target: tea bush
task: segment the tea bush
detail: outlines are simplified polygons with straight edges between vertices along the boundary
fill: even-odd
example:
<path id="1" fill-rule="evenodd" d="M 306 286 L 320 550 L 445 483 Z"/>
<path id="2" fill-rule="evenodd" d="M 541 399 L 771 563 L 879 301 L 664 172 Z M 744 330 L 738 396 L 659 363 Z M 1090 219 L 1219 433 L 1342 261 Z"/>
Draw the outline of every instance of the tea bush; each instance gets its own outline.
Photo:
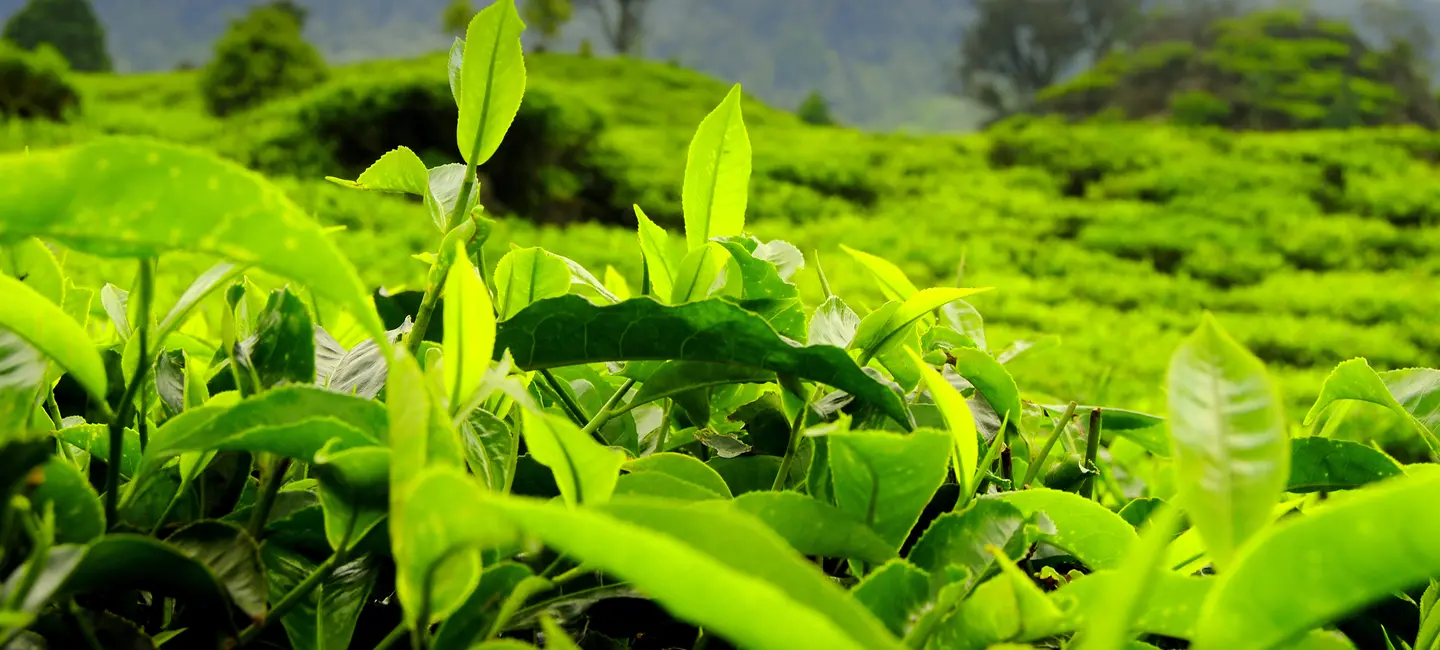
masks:
<path id="1" fill-rule="evenodd" d="M 80 101 L 79 93 L 69 79 L 69 69 L 63 57 L 49 45 L 42 45 L 33 52 L 26 51 L 7 41 L 0 40 L 0 117 L 8 119 L 44 119 L 54 121 L 66 120 L 78 109 Z"/>
<path id="2" fill-rule="evenodd" d="M 327 77 L 326 65 L 317 50 L 302 38 L 300 17 L 283 2 L 254 8 L 244 18 L 234 21 L 226 33 L 216 42 L 214 59 L 203 68 L 200 79 L 200 87 L 209 112 L 221 116 L 256 106 L 270 100 L 310 88 Z"/>
<path id="3" fill-rule="evenodd" d="M 274 182 L 198 148 L 128 135 L 1 157 L 0 276 L 0 646 L 61 647 L 521 648 L 666 647 L 814 648 L 1179 647 L 1214 649 L 1433 647 L 1440 555 L 1425 550 L 1439 528 L 1436 411 L 1440 369 L 1379 370 L 1344 355 L 1354 329 L 1320 327 L 1332 306 L 1297 295 L 1288 321 L 1255 309 L 1293 282 L 1326 292 L 1335 276 L 1274 277 L 1227 290 L 1226 324 L 1180 313 L 1210 297 L 1212 279 L 1138 273 L 1153 262 L 1048 242 L 1037 252 L 1004 238 L 975 257 L 1026 266 L 1013 287 L 914 283 L 937 273 L 916 238 L 996 229 L 1001 220 L 981 210 L 959 225 L 933 219 L 868 230 L 858 217 L 790 224 L 798 235 L 840 238 L 846 259 L 820 260 L 783 241 L 746 235 L 751 180 L 760 174 L 738 85 L 698 123 L 682 167 L 679 228 L 657 225 L 636 205 L 637 229 L 524 229 L 492 216 L 476 184 L 529 99 L 515 3 L 496 2 L 473 19 L 452 66 L 461 162 L 427 162 L 406 146 L 387 151 L 353 180 Z M 1080 374 L 1081 390 L 1033 391 L 1018 370 L 1054 341 L 1002 342 L 973 305 L 1018 290 L 1023 299 L 987 303 L 1040 330 L 1131 321 L 1131 338 L 1102 343 L 1165 364 L 1163 415 L 1123 408 L 1100 375 Z M 1014 172 L 965 191 L 1028 188 L 1037 195 L 993 193 L 976 205 L 1037 206 L 1038 233 L 1072 218 L 1071 239 L 1094 217 L 1035 172 Z M 1288 419 L 1280 380 L 1226 328 L 1294 365 L 1334 364 L 1302 418 Z M 1371 319 L 1376 340 L 1404 339 L 1388 319 L 1431 307 L 1422 276 L 1375 278 L 1405 288 L 1416 300 L 1372 299 L 1338 315 Z M 593 272 L 571 258 L 514 239 L 597 249 L 642 269 Z M 419 263 L 422 292 L 368 291 L 361 275 L 391 275 L 390 260 Z M 1097 309 L 1056 310 L 1088 286 Z M 346 214 L 336 234 L 306 213 Z M 1105 300 L 1133 301 L 1123 312 L 1097 308 Z M 1421 356 L 1417 342 L 1384 363 Z M 120 284 L 89 285 L 98 268 Z M 911 163 L 877 154 L 871 165 L 906 165 Z M 1176 345 L 1162 333 L 1190 330 Z"/>

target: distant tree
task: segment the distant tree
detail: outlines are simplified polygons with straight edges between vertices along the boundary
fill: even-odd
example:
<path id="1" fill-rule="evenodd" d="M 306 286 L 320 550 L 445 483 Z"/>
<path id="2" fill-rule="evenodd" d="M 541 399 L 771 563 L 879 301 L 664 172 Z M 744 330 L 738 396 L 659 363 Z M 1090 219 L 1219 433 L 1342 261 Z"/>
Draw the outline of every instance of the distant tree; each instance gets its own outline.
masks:
<path id="1" fill-rule="evenodd" d="M 959 63 L 954 79 L 958 93 L 978 101 L 998 117 L 1012 114 L 1029 107 L 1036 92 L 1099 58 L 1138 27 L 1142 8 L 1141 0 L 976 0 L 976 18 L 963 30 Z"/>
<path id="2" fill-rule="evenodd" d="M 539 36 L 536 46 L 536 50 L 541 51 L 547 50 L 563 26 L 572 19 L 573 7 L 571 0 L 526 0 L 522 8 L 522 17 L 527 24 L 535 29 Z"/>
<path id="3" fill-rule="evenodd" d="M 105 31 L 88 0 L 29 0 L 25 6 L 11 16 L 0 33 L 0 37 L 28 50 L 35 50 L 41 43 L 49 43 L 66 59 L 75 71 L 110 71 L 113 65 L 106 48 Z"/>
<path id="4" fill-rule="evenodd" d="M 452 0 L 442 14 L 442 24 L 444 32 L 449 35 L 463 38 L 469 23 L 476 13 L 469 0 Z"/>
<path id="5" fill-rule="evenodd" d="M 202 71 L 200 77 L 201 90 L 208 109 L 215 115 L 225 115 L 254 106 L 269 100 L 303 90 L 324 80 L 327 75 L 326 66 L 319 52 L 302 37 L 300 21 L 304 18 L 279 3 L 257 6 L 244 17 L 232 22 L 227 32 L 217 41 L 214 58 Z"/>
<path id="6" fill-rule="evenodd" d="M 573 0 L 581 7 L 590 9 L 598 15 L 606 38 L 616 53 L 623 55 L 636 55 L 640 53 L 645 13 L 649 7 L 651 0 Z"/>
<path id="7" fill-rule="evenodd" d="M 810 93 L 797 109 L 797 114 L 802 121 L 814 125 L 831 125 L 835 123 L 831 114 L 828 103 L 817 89 Z"/>
<path id="8" fill-rule="evenodd" d="M 289 14 L 302 29 L 306 23 L 309 15 L 309 10 L 305 7 L 292 0 L 273 0 L 268 5 Z"/>
<path id="9" fill-rule="evenodd" d="M 70 80 L 68 61 L 49 43 L 42 43 L 31 52 L 5 40 L 0 40 L 0 118 L 66 120 L 79 107 L 80 95 Z"/>

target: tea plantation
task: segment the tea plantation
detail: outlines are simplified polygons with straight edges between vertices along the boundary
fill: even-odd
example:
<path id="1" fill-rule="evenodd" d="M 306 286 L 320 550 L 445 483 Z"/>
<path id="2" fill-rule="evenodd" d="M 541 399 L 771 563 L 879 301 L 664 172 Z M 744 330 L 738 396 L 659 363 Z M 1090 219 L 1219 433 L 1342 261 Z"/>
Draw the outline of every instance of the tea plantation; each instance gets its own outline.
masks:
<path id="1" fill-rule="evenodd" d="M 524 54 L 515 2 L 499 0 L 477 14 L 449 54 L 342 67 L 313 89 L 218 118 L 204 112 L 192 73 L 82 77 L 72 120 L 9 119 L 0 143 L 0 648 L 597 649 L 601 648 L 1230 650 L 1440 648 L 1440 514 L 1440 332 L 1434 325 L 1440 215 L 1440 135 L 1416 126 L 1251 134 L 1143 120 L 1016 118 L 968 136 L 878 134 L 811 125 L 692 71 L 634 60 Z"/>

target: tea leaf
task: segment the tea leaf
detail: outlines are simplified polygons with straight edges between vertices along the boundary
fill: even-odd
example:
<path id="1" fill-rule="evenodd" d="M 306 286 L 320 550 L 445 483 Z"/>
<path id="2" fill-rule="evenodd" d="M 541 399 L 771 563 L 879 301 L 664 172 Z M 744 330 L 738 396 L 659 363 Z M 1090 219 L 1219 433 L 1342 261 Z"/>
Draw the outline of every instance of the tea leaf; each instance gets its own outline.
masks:
<path id="1" fill-rule="evenodd" d="M 1217 567 L 1224 570 L 1239 546 L 1270 521 L 1270 512 L 1284 488 L 1289 469 L 1289 441 L 1279 398 L 1267 375 L 1263 363 L 1233 340 L 1208 313 L 1200 327 L 1181 345 L 1172 358 L 1167 379 L 1170 429 L 1180 503 L 1202 536 Z"/>
<path id="2" fill-rule="evenodd" d="M 128 340 L 131 335 L 131 327 L 128 315 L 128 292 L 110 283 L 106 283 L 101 289 L 101 299 L 102 307 L 110 318 L 121 340 Z"/>
<path id="3" fill-rule="evenodd" d="M 102 537 L 89 547 L 56 593 L 57 597 L 95 592 L 110 593 L 127 589 L 138 589 L 151 592 L 158 596 L 177 598 L 185 602 L 188 610 L 193 611 L 218 625 L 230 627 L 230 600 L 226 587 L 204 562 L 176 546 L 152 538 L 126 533 L 112 533 Z M 241 594 L 250 595 L 242 589 Z"/>
<path id="4" fill-rule="evenodd" d="M 571 271 L 564 261 L 538 247 L 511 250 L 500 259 L 495 270 L 494 280 L 499 321 L 507 320 L 526 307 L 540 300 L 566 295 L 571 285 Z"/>
<path id="5" fill-rule="evenodd" d="M 726 249 L 739 272 L 739 300 L 744 307 L 759 314 L 782 335 L 795 340 L 803 340 L 806 336 L 806 318 L 797 287 L 783 278 L 778 268 L 770 262 L 756 257 L 761 248 L 753 238 L 743 237 L 720 238 L 718 243 Z"/>
<path id="6" fill-rule="evenodd" d="M 378 574 L 376 562 L 368 557 L 361 557 L 337 567 L 289 613 L 280 620 L 294 650 L 344 650 L 351 647 L 352 637 L 361 612 L 375 584 Z M 262 546 L 262 557 L 267 570 L 270 600 L 277 603 L 319 566 L 303 555 L 273 543 Z"/>
<path id="7" fill-rule="evenodd" d="M 1315 403 L 1305 417 L 1305 426 L 1313 425 L 1323 411 L 1339 401 L 1354 400 L 1372 403 L 1389 409 L 1413 427 L 1432 452 L 1440 453 L 1440 401 L 1440 371 L 1428 369 L 1410 369 L 1376 373 L 1364 359 L 1352 359 L 1338 365 L 1327 378 Z"/>
<path id="8" fill-rule="evenodd" d="M 655 497 L 685 501 L 717 501 L 727 498 L 712 490 L 674 476 L 657 472 L 642 472 L 620 475 L 616 484 L 612 495 L 635 497 Z"/>
<path id="9" fill-rule="evenodd" d="M 110 458 L 108 426 L 101 424 L 80 424 L 65 427 L 55 432 L 56 437 L 62 441 L 88 453 L 92 458 L 107 462 Z M 142 454 L 140 449 L 138 432 L 128 428 L 123 431 L 120 469 L 122 478 L 133 477 L 141 465 Z"/>
<path id="10" fill-rule="evenodd" d="M 252 371 L 261 384 L 252 391 L 257 392 L 283 384 L 312 384 L 315 376 L 315 349 L 314 330 L 307 308 L 301 300 L 286 288 L 271 294 L 257 320 L 257 331 L 253 336 L 237 345 L 235 357 L 243 377 L 249 377 Z"/>
<path id="11" fill-rule="evenodd" d="M 1128 551 L 1128 557 L 1116 577 L 1117 587 L 1108 593 L 1104 603 L 1096 608 L 1098 615 L 1091 616 L 1087 624 L 1072 642 L 1080 650 L 1101 650 L 1123 646 L 1136 636 L 1132 629 L 1152 591 L 1158 573 L 1166 570 L 1161 565 L 1164 559 L 1164 551 L 1180 524 L 1180 512 L 1168 506 L 1162 506 L 1161 511 L 1154 516 L 1144 532 Z"/>
<path id="12" fill-rule="evenodd" d="M 907 300 L 920 291 L 897 266 L 887 260 L 871 254 L 856 250 L 842 244 L 841 249 L 863 265 L 877 282 L 887 300 L 894 301 L 902 301 Z"/>
<path id="13" fill-rule="evenodd" d="M 527 565 L 512 562 L 504 562 L 484 568 L 478 585 L 467 600 L 449 617 L 439 627 L 431 647 L 435 650 L 470 650 L 481 639 L 495 622 L 501 605 L 507 594 L 511 594 L 523 580 L 534 578 L 534 573 Z"/>
<path id="14" fill-rule="evenodd" d="M 379 336 L 383 330 L 370 298 L 354 269 L 322 229 L 276 187 L 257 174 L 197 149 L 140 138 L 110 137 L 71 147 L 0 157 L 0 176 L 9 179 L 0 194 L 0 236 L 29 235 L 51 239 L 79 251 L 107 257 L 140 257 L 181 250 L 220 256 L 241 265 L 256 266 L 298 282 L 347 308 L 372 335 Z"/>
<path id="15" fill-rule="evenodd" d="M 1405 473 L 1401 466 L 1382 452 L 1371 447 L 1354 442 L 1316 437 L 1291 439 L 1291 459 L 1289 477 L 1285 492 L 1302 493 L 1351 489 Z"/>
<path id="16" fill-rule="evenodd" d="M 667 232 L 648 218 L 637 204 L 634 208 L 638 223 L 638 236 L 645 265 L 649 275 L 653 295 L 661 299 L 669 299 L 673 294 L 673 290 L 676 264 L 671 260 Z"/>
<path id="17" fill-rule="evenodd" d="M 897 649 L 901 647 L 874 617 L 758 521 L 739 513 L 640 499 L 615 500 L 599 509 L 567 507 L 528 499 L 492 497 L 489 504 L 548 545 L 592 567 L 629 582 L 661 604 L 675 617 L 699 625 L 742 647 L 777 650 L 800 647 Z"/>
<path id="18" fill-rule="evenodd" d="M 526 74 L 521 41 L 521 35 L 525 27 L 518 14 L 513 0 L 504 0 L 490 5 L 473 17 L 466 30 L 459 83 L 455 87 L 459 97 L 459 118 L 457 124 L 457 145 L 466 162 L 474 166 L 482 165 L 493 155 L 518 112 L 526 86 Z"/>
<path id="19" fill-rule="evenodd" d="M 108 383 L 104 364 L 86 332 L 57 305 L 51 302 L 27 284 L 9 276 L 0 275 L 0 294 L 6 297 L 0 301 L 0 329 L 8 330 L 68 371 L 95 400 L 105 401 Z M 12 343 L 5 344 L 6 351 L 5 365 L 17 364 L 26 367 L 32 367 L 32 362 L 22 361 L 21 350 Z M 5 208 L 0 208 L 0 234 L 4 233 Z M 0 158 L 0 170 L 5 166 Z M 43 367 L 38 370 L 43 378 Z"/>
<path id="20" fill-rule="evenodd" d="M 44 465 L 41 482 L 30 495 L 32 509 L 36 512 L 44 512 L 47 504 L 53 504 L 55 520 L 55 544 L 83 544 L 100 537 L 105 531 L 105 524 L 99 496 L 84 475 L 72 464 L 59 457 L 51 457 Z"/>
<path id="21" fill-rule="evenodd" d="M 1140 609 L 1133 620 L 1133 629 L 1145 633 L 1187 639 L 1194 635 L 1202 605 L 1214 585 L 1215 577 L 1183 576 L 1173 572 L 1164 571 L 1156 573 L 1147 598 L 1142 600 Z M 1111 594 L 1124 584 L 1124 576 L 1117 571 L 1107 570 L 1089 574 L 1076 578 L 1052 593 L 1052 599 L 1063 609 L 1073 612 L 1067 627 L 1076 628 L 1085 626 L 1093 616 L 1110 616 L 1108 607 Z"/>
<path id="22" fill-rule="evenodd" d="M 676 305 L 703 300 L 709 297 L 721 288 L 721 283 L 726 281 L 726 268 L 731 259 L 725 248 L 716 242 L 705 242 L 700 246 L 691 250 L 680 263 L 676 271 L 674 284 L 669 302 Z"/>
<path id="23" fill-rule="evenodd" d="M 741 85 L 735 84 L 721 103 L 703 119 L 690 143 L 682 192 L 682 204 L 688 250 L 702 248 L 712 237 L 740 235 L 743 230 L 751 168 L 751 149 L 741 110 Z"/>
<path id="24" fill-rule="evenodd" d="M 836 501 L 841 510 L 870 526 L 890 547 L 898 550 L 918 520 L 921 512 L 946 477 L 952 436 L 935 430 L 922 429 L 907 435 L 868 431 L 837 432 L 827 435 Z"/>
<path id="25" fill-rule="evenodd" d="M 908 554 L 907 560 L 928 573 L 931 579 L 929 592 L 933 597 L 950 581 L 946 575 L 951 566 L 966 570 L 969 579 L 963 583 L 967 589 L 989 577 L 989 573 L 998 568 L 997 557 L 989 549 L 1000 549 L 1006 557 L 1021 557 L 1032 542 L 1025 528 L 1033 515 L 1023 512 L 1014 506 L 997 500 L 980 499 L 963 511 L 942 514 L 931 523 Z"/>
<path id="26" fill-rule="evenodd" d="M 1066 616 L 1035 584 L 1028 575 L 997 550 L 991 549 L 1002 572 L 999 576 L 980 585 L 937 629 L 931 647 L 952 648 L 956 650 L 980 650 L 1002 641 L 1022 642 L 1054 635 L 1065 627 Z"/>
<path id="27" fill-rule="evenodd" d="M 347 549 L 358 545 L 375 525 L 386 515 L 389 504 L 389 472 L 390 450 L 382 447 L 360 447 L 333 452 L 327 447 L 316 454 L 311 469 L 319 484 L 319 496 L 324 518 L 324 533 L 331 548 L 337 550 L 348 540 Z"/>
<path id="28" fill-rule="evenodd" d="M 790 546 L 804 555 L 850 559 L 879 565 L 896 558 L 896 550 L 861 521 L 843 512 L 834 506 L 795 492 L 772 492 L 766 491 L 743 494 L 727 504 L 720 504 L 713 507 L 730 507 L 747 513 L 764 523 L 788 542 Z"/>
<path id="29" fill-rule="evenodd" d="M 461 84 L 463 83 L 461 74 L 464 60 L 465 42 L 462 38 L 457 37 L 452 44 L 447 57 L 447 75 L 450 89 L 457 107 L 462 103 Z"/>
<path id="30" fill-rule="evenodd" d="M 966 484 L 975 473 L 979 462 L 979 439 L 973 415 L 965 399 L 942 375 L 927 364 L 911 349 L 905 349 L 919 369 L 926 387 L 944 419 L 952 438 L 951 455 L 952 466 L 960 482 L 961 494 L 973 493 Z"/>
<path id="31" fill-rule="evenodd" d="M 675 453 L 662 452 L 626 461 L 622 467 L 630 473 L 653 472 L 663 473 L 707 489 L 727 498 L 732 496 L 730 489 L 720 474 L 693 456 Z"/>
<path id="32" fill-rule="evenodd" d="M 462 242 L 456 244 L 455 259 L 448 272 L 445 283 L 444 325 L 442 346 L 444 352 L 445 392 L 456 409 L 475 392 L 482 383 L 495 348 L 496 336 L 496 317 L 490 294 L 478 272 L 468 259 Z M 501 301 L 506 299 L 502 290 Z"/>
<path id="33" fill-rule="evenodd" d="M 630 405 L 638 405 L 676 396 L 694 390 L 739 383 L 767 383 L 776 381 L 775 373 L 746 366 L 710 362 L 684 361 L 664 361 L 644 382 L 631 400 Z"/>
<path id="34" fill-rule="evenodd" d="M 989 355 L 977 349 L 968 348 L 953 350 L 948 353 L 953 357 L 956 372 L 976 387 L 985 400 L 1002 420 L 1008 418 L 1012 425 L 1019 422 L 1023 411 L 1018 387 L 1015 381 L 1003 365 Z"/>
<path id="35" fill-rule="evenodd" d="M 1046 534 L 1047 541 L 1067 551 L 1092 570 L 1114 569 L 1123 565 L 1127 551 L 1137 538 L 1134 529 L 1118 515 L 1098 503 L 1070 492 L 1048 489 L 1029 489 L 981 497 L 1003 501 L 1018 508 L 1027 518 L 1037 512 L 1045 514 L 1055 526 L 1054 532 Z"/>
<path id="36" fill-rule="evenodd" d="M 474 409 L 458 426 L 470 470 L 484 481 L 491 491 L 508 492 L 513 475 L 518 449 L 518 437 L 504 420 L 482 409 Z"/>
<path id="37" fill-rule="evenodd" d="M 260 620 L 265 614 L 268 595 L 267 580 L 258 545 L 244 530 L 236 526 L 216 521 L 201 521 L 183 528 L 166 539 L 166 543 L 209 568 L 226 589 L 233 602 L 255 620 Z"/>
<path id="38" fill-rule="evenodd" d="M 928 288 L 914 293 L 902 302 L 893 302 L 867 316 L 857 329 L 850 348 L 862 350 L 862 358 L 878 356 L 894 345 L 909 332 L 913 331 L 914 324 L 928 313 L 950 302 L 977 293 L 990 290 L 987 288 L 965 289 L 940 288 Z"/>
<path id="39" fill-rule="evenodd" d="M 400 506 L 392 510 L 391 539 L 396 568 L 396 588 L 409 625 L 428 624 L 448 617 L 462 605 L 479 583 L 481 566 L 480 550 L 515 536 L 502 519 L 489 515 L 490 509 L 476 507 L 483 499 L 483 489 L 462 469 L 449 466 L 426 468 L 415 478 Z"/>
<path id="40" fill-rule="evenodd" d="M 405 193 L 424 196 L 429 193 L 429 171 L 419 157 L 408 147 L 400 146 L 385 153 L 376 162 L 371 164 L 354 182 L 331 177 L 326 178 L 332 182 L 357 189 L 396 193 Z"/>
<path id="41" fill-rule="evenodd" d="M 566 503 L 570 505 L 604 503 L 614 491 L 619 470 L 625 459 L 621 451 L 601 445 L 567 419 L 555 415 L 524 410 L 522 414 L 523 421 L 522 432 L 531 457 L 552 470 L 555 480 Z"/>
<path id="42" fill-rule="evenodd" d="M 331 391 L 368 399 L 372 399 L 378 396 L 385 386 L 388 375 L 388 367 L 383 351 L 374 339 L 365 339 L 346 352 L 335 364 L 333 370 L 326 378 L 324 385 Z M 413 326 L 408 317 L 400 326 L 387 332 L 386 339 L 392 346 L 412 330 Z"/>
<path id="43" fill-rule="evenodd" d="M 838 297 L 831 296 L 815 310 L 810 321 L 807 340 L 810 345 L 831 345 L 843 348 L 850 347 L 862 319 Z"/>
<path id="44" fill-rule="evenodd" d="M 910 632 L 914 623 L 930 605 L 930 575 L 904 560 L 895 559 L 884 564 L 864 577 L 851 591 L 852 596 L 878 617 L 894 635 L 903 636 Z"/>
<path id="45" fill-rule="evenodd" d="M 1429 542 L 1440 534 L 1440 518 L 1430 514 L 1440 493 L 1440 475 L 1428 473 L 1397 479 L 1357 491 L 1348 498 L 1307 511 L 1306 516 L 1288 519 L 1261 533 L 1235 557 L 1206 600 L 1192 645 L 1196 650 L 1270 648 L 1311 629 L 1330 623 L 1386 596 L 1424 584 L 1431 576 L 1440 575 L 1440 552 Z"/>
<path id="46" fill-rule="evenodd" d="M 439 398 L 432 393 L 431 384 L 413 357 L 403 348 L 397 348 L 391 364 L 393 381 L 386 400 L 390 449 L 389 476 L 391 517 L 390 524 L 392 537 L 399 535 L 395 513 L 402 508 L 409 492 L 411 482 L 426 468 L 436 466 L 464 467 L 464 457 L 459 437 L 439 405 Z"/>
<path id="47" fill-rule="evenodd" d="M 45 383 L 48 362 L 41 352 L 12 331 L 0 327 L 0 441 L 26 437 L 26 430 L 37 401 L 38 392 Z M 42 423 L 41 427 L 50 428 Z"/>
<path id="48" fill-rule="evenodd" d="M 566 296 L 537 303 L 498 327 L 496 351 L 511 350 L 518 367 L 526 370 L 615 361 L 683 359 L 746 366 L 788 374 L 834 386 L 878 407 L 885 415 L 908 425 L 908 417 L 898 394 L 864 373 L 842 349 L 829 346 L 799 346 L 783 340 L 760 317 L 728 301 L 715 299 L 669 307 L 644 297 L 609 306 L 595 306 L 579 296 Z"/>

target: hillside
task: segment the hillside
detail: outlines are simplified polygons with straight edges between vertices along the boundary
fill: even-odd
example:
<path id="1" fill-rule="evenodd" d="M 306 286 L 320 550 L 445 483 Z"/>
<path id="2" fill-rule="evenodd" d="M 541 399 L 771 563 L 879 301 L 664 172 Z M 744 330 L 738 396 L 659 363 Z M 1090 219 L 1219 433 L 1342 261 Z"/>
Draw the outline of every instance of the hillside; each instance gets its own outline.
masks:
<path id="1" fill-rule="evenodd" d="M 838 244 L 887 254 L 918 282 L 952 283 L 963 259 L 965 285 L 997 287 L 973 301 L 986 320 L 991 348 L 1058 334 L 1062 344 L 1011 364 L 1022 385 L 1058 398 L 1157 410 L 1164 405 L 1159 388 L 1169 354 L 1206 308 L 1271 366 L 1297 419 L 1336 361 L 1363 355 L 1380 369 L 1440 364 L 1440 335 L 1431 322 L 1440 300 L 1433 288 L 1440 266 L 1431 253 L 1440 243 L 1440 134 L 1409 128 L 1278 134 L 1240 134 L 1140 124 L 1066 126 L 1048 119 L 1016 122 L 984 135 L 915 137 L 806 126 L 791 115 L 750 99 L 744 107 L 755 156 L 748 229 L 764 238 L 780 237 L 819 257 L 830 280 L 869 309 L 881 303 L 880 293 Z M 379 250 L 419 253 L 433 248 L 433 231 L 418 204 L 350 191 L 319 180 L 325 175 L 351 177 L 387 148 L 407 142 L 432 160 L 455 160 L 448 91 L 436 57 L 343 67 L 326 87 L 222 122 L 203 116 L 188 73 L 86 78 L 87 118 L 73 126 L 10 123 L 0 148 L 62 144 L 104 132 L 142 133 L 212 147 L 275 176 L 323 221 L 347 227 L 337 238 L 360 264 L 367 281 L 397 289 L 419 282 L 425 266 Z M 530 85 L 520 119 L 492 165 L 485 184 L 488 207 L 557 224 L 507 217 L 490 243 L 496 256 L 513 243 L 542 245 L 601 271 L 609 264 L 638 287 L 631 202 L 666 224 L 676 224 L 686 144 L 697 122 L 725 94 L 725 83 L 670 65 L 546 55 L 530 57 Z M 811 300 L 821 295 L 812 254 L 798 281 Z M 171 291 L 200 268 L 167 261 Z"/>

